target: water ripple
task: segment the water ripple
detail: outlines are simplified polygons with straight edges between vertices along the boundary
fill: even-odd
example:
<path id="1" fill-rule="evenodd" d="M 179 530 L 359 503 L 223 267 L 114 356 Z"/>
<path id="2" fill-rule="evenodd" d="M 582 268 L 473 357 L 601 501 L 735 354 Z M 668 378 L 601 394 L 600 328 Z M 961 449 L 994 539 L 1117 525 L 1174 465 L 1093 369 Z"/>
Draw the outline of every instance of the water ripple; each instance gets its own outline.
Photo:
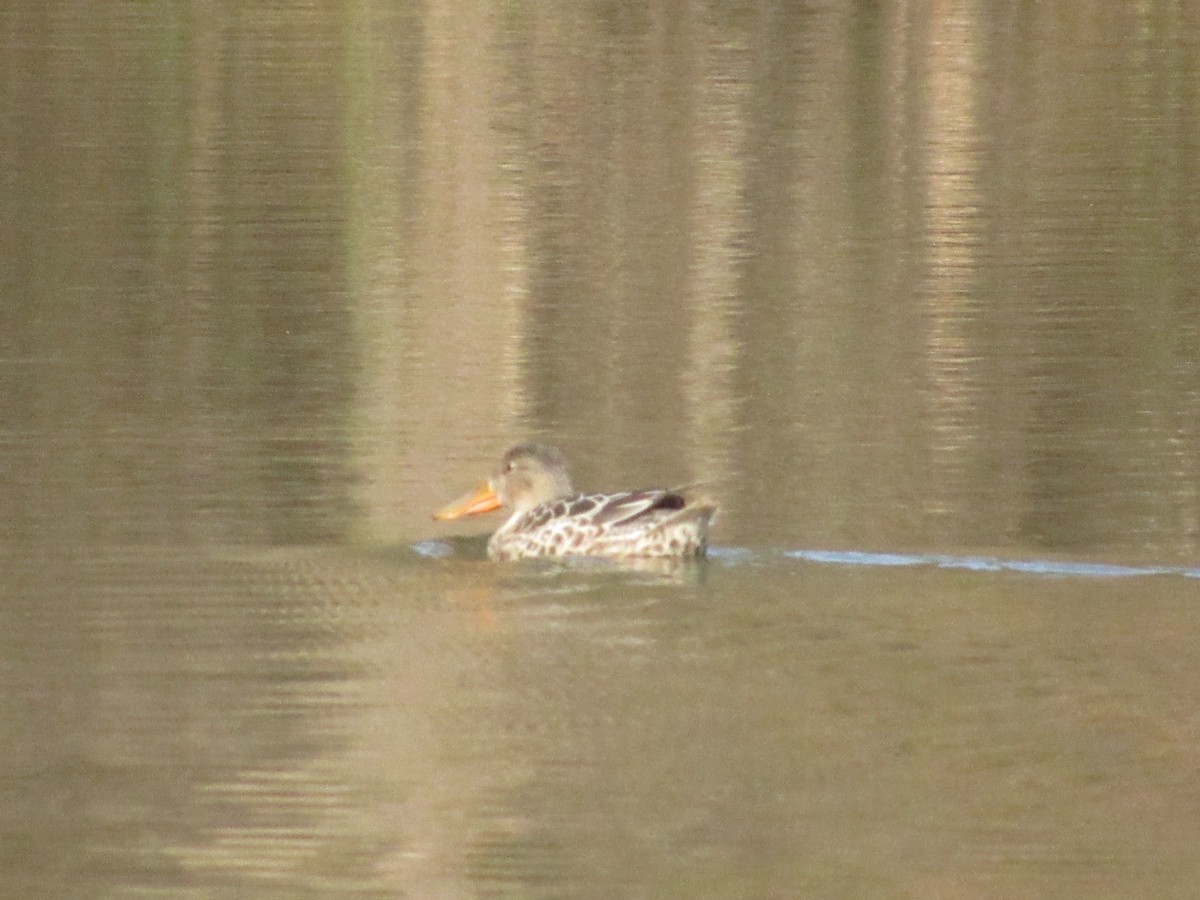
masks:
<path id="1" fill-rule="evenodd" d="M 959 556 L 940 554 L 911 554 L 877 553 L 858 551 L 791 550 L 781 553 L 785 557 L 827 564 L 889 567 L 894 566 L 931 566 L 936 568 L 989 572 L 1011 571 L 1037 575 L 1106 578 L 1138 577 L 1166 575 L 1200 578 L 1200 568 L 1175 566 L 1148 566 L 1037 559 L 1022 560 L 985 556 Z"/>

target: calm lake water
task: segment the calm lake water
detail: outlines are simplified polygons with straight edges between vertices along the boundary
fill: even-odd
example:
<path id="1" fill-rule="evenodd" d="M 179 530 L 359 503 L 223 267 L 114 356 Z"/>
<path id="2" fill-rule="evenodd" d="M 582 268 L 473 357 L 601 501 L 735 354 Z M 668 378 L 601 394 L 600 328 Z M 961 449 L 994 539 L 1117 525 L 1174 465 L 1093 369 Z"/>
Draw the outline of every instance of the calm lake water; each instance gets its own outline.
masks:
<path id="1" fill-rule="evenodd" d="M 275 4 L 225 8 L 16 1 L 2 15 L 0 306 L 0 893 L 5 896 L 690 897 L 1193 897 L 1200 877 L 1200 105 L 1200 18 L 1185 4 L 1044 2 L 1013 11 L 980 4 Z M 560 445 L 585 490 L 706 481 L 721 504 L 711 560 L 668 569 L 488 563 L 481 537 L 498 522 L 435 524 L 429 514 L 486 474 L 508 445 L 531 437 Z"/>

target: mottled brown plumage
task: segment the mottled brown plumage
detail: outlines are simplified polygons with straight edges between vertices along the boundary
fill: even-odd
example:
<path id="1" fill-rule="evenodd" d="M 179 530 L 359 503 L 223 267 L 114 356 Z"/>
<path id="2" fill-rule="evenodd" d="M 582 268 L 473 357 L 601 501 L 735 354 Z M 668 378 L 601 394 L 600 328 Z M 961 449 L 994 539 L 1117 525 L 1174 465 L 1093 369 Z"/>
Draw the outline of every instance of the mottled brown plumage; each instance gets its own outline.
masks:
<path id="1" fill-rule="evenodd" d="M 563 455 L 553 447 L 525 443 L 508 450 L 497 473 L 477 489 L 434 515 L 443 520 L 484 513 L 503 507 L 512 509 L 510 516 L 488 540 L 488 556 L 499 561 L 544 556 L 678 558 L 704 555 L 707 548 L 707 530 L 717 507 L 690 489 L 653 489 L 611 494 L 576 495 L 571 485 Z"/>

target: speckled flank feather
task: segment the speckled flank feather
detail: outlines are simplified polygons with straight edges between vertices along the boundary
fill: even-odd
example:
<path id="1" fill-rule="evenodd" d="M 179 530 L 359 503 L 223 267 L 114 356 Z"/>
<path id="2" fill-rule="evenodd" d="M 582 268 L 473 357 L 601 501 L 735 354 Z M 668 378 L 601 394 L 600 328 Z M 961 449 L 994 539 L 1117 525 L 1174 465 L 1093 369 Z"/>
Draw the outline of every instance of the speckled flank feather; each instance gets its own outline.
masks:
<path id="1" fill-rule="evenodd" d="M 516 513 L 493 534 L 488 544 L 488 554 L 492 559 L 505 560 L 549 556 L 585 556 L 671 558 L 701 556 L 707 551 L 707 529 L 716 511 L 713 505 L 692 500 L 680 493 L 662 489 L 608 495 L 598 494 L 573 497 L 539 505 L 523 513 Z"/>

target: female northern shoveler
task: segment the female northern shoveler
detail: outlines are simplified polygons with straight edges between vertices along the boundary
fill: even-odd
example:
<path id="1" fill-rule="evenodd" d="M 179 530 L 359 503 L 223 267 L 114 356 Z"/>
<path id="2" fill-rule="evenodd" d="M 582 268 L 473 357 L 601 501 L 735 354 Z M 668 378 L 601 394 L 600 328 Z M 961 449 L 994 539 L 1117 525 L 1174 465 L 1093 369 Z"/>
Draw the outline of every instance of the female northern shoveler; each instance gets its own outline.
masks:
<path id="1" fill-rule="evenodd" d="M 688 489 L 653 489 L 611 494 L 578 495 L 571 486 L 564 457 L 553 447 L 524 443 L 507 451 L 498 472 L 474 491 L 436 513 L 434 519 L 447 520 L 484 513 L 505 507 L 513 509 L 509 518 L 488 540 L 488 556 L 498 561 L 543 556 L 580 556 L 674 558 L 704 555 L 707 547 L 707 530 L 717 507 Z"/>

